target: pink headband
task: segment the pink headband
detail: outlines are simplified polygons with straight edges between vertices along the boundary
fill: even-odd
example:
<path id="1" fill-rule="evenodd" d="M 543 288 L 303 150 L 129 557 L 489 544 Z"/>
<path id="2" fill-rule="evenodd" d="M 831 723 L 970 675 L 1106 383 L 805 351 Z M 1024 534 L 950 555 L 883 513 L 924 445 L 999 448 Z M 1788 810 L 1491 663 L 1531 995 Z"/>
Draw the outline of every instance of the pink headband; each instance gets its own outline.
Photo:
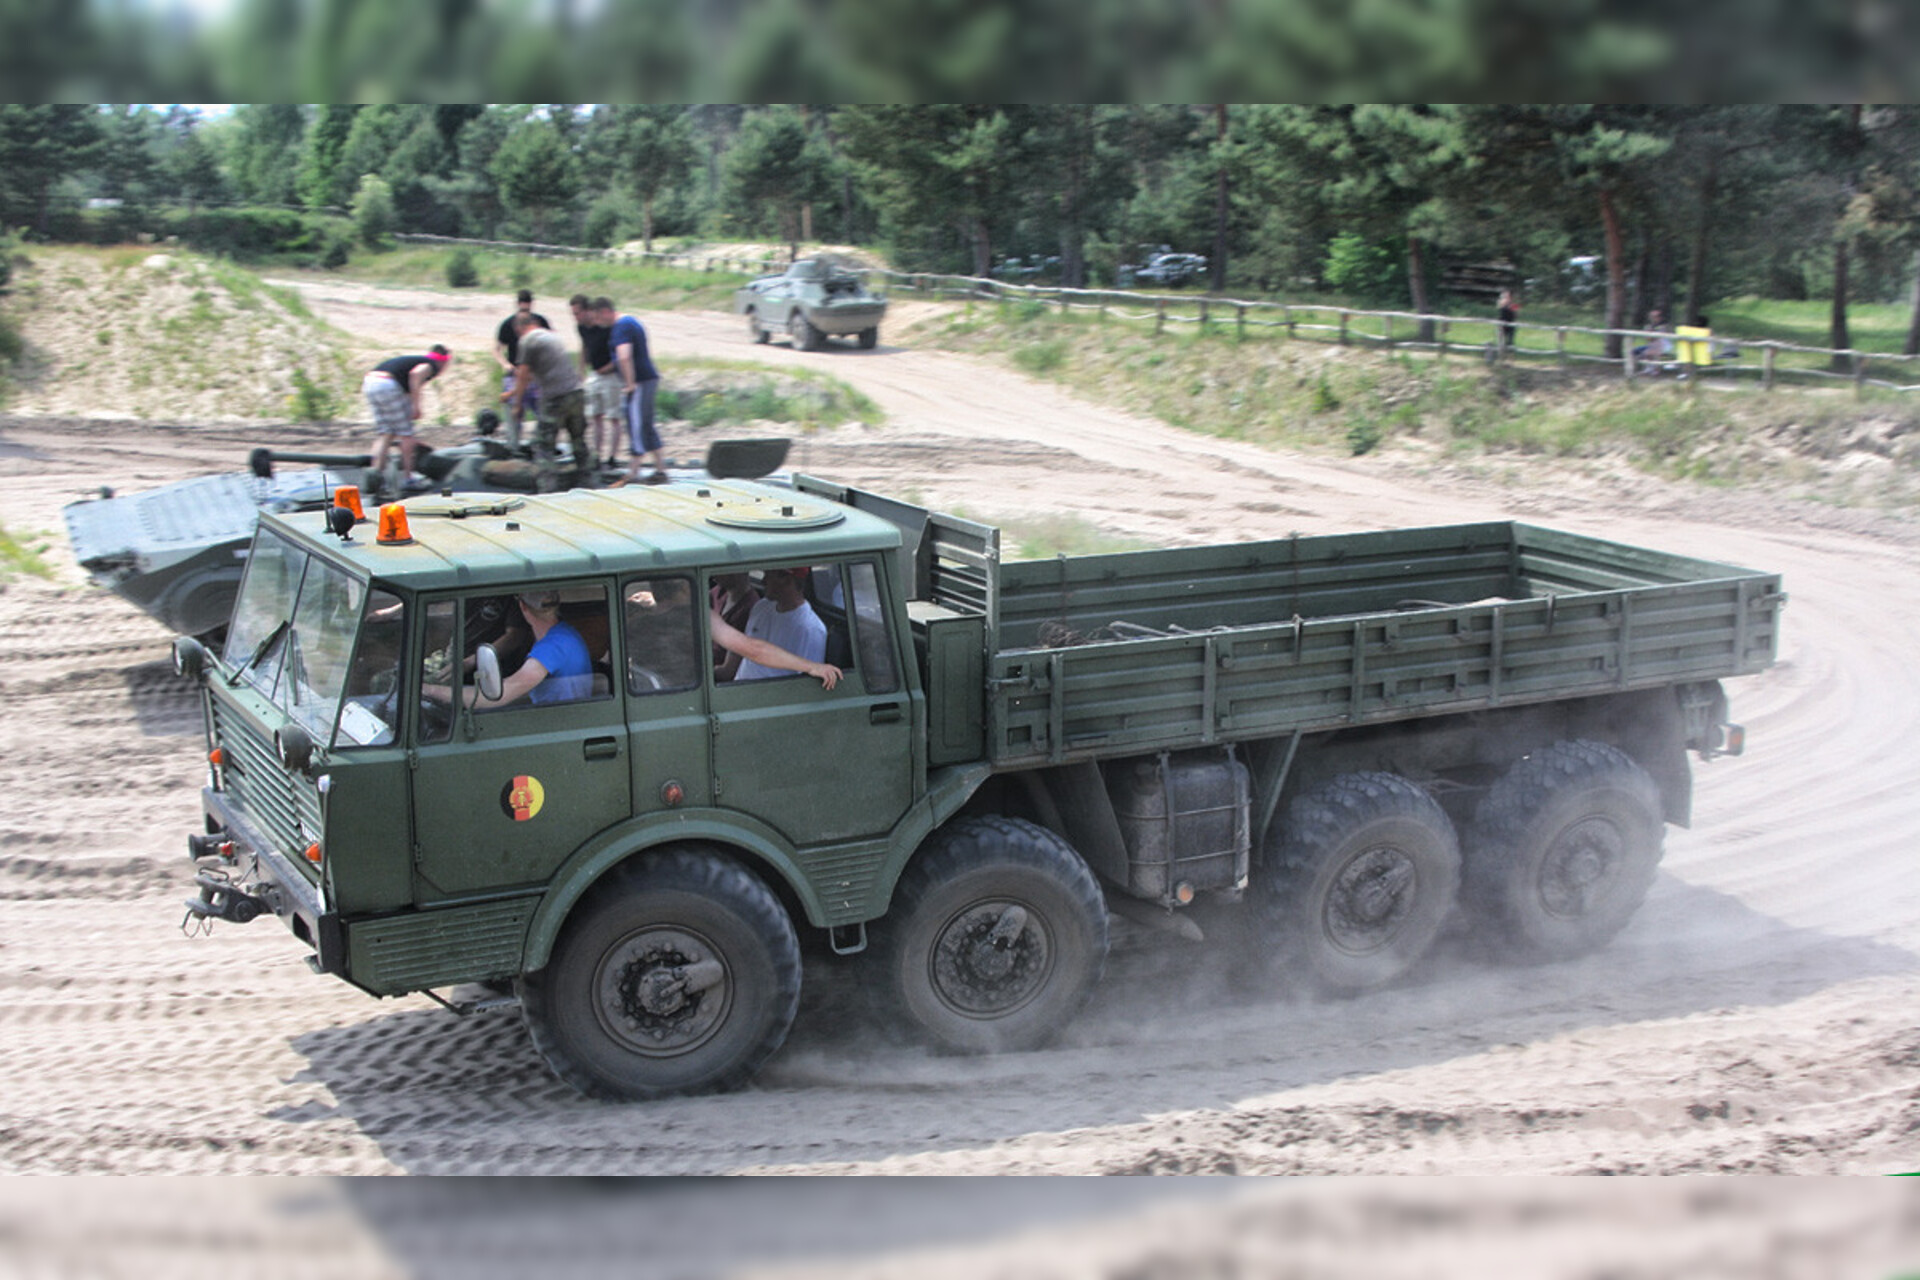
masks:
<path id="1" fill-rule="evenodd" d="M 448 353 L 432 352 L 427 352 L 425 358 L 439 364 L 443 364 L 448 361 L 449 357 Z"/>

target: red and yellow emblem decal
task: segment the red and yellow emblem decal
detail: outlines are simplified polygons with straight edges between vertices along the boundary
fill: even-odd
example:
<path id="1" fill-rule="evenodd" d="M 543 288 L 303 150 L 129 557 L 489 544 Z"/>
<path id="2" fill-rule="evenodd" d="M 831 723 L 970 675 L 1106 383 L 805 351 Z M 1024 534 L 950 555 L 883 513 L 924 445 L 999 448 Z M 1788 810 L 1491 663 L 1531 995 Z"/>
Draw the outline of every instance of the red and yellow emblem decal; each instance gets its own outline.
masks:
<path id="1" fill-rule="evenodd" d="M 501 792 L 501 805 L 504 811 L 516 821 L 526 821 L 538 815 L 544 805 L 545 795 L 543 786 L 537 778 L 530 775 L 515 776 Z"/>

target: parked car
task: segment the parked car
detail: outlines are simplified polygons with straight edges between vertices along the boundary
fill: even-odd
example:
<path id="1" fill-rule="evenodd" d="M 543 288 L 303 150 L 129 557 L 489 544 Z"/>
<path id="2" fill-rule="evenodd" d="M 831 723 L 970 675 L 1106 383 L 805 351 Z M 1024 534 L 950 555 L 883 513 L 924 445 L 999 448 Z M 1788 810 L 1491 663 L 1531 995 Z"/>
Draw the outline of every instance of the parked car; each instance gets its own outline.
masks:
<path id="1" fill-rule="evenodd" d="M 1176 288 L 1205 275 L 1209 260 L 1202 254 L 1164 252 L 1153 255 L 1144 265 L 1131 267 L 1132 277 L 1136 283 Z"/>
<path id="2" fill-rule="evenodd" d="M 734 311 L 746 316 L 749 335 L 755 342 L 766 343 L 775 332 L 785 332 L 796 350 L 818 350 L 832 336 L 854 336 L 863 350 L 877 346 L 878 327 L 887 307 L 886 298 L 869 293 L 861 274 L 828 257 L 797 260 L 783 273 L 757 279 L 736 291 Z"/>

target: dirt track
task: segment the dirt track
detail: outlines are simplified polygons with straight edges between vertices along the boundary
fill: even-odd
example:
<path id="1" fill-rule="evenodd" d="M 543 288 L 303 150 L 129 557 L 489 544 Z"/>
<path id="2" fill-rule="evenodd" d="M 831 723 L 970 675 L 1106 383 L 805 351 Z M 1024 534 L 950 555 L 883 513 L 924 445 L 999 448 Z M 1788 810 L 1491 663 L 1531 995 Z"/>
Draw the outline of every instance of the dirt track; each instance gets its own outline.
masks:
<path id="1" fill-rule="evenodd" d="M 1113 532 L 1176 543 L 1510 516 L 1783 572 L 1791 595 L 1780 666 L 1729 690 L 1751 741 L 1746 757 L 1697 766 L 1696 827 L 1670 831 L 1665 867 L 1643 912 L 1612 947 L 1582 963 L 1515 971 L 1445 948 L 1415 982 L 1352 1002 L 1307 1005 L 1228 984 L 1208 950 L 1157 936 L 1124 935 L 1099 996 L 1056 1049 L 984 1061 L 933 1057 L 851 1016 L 847 971 L 812 969 L 797 1032 L 750 1092 L 621 1108 L 584 1101 L 548 1076 L 511 1011 L 457 1020 L 421 996 L 379 1003 L 307 971 L 301 949 L 271 920 L 190 940 L 175 929 L 190 885 L 183 835 L 197 823 L 199 712 L 165 667 L 166 634 L 130 606 L 81 584 L 55 534 L 60 581 L 15 580 L 0 619 L 0 735 L 13 799 L 0 816 L 0 1170 L 11 1172 L 719 1173 L 757 1170 L 927 1172 L 1883 1172 L 1920 1167 L 1920 879 L 1912 871 L 1920 818 L 1919 534 L 1896 519 L 1571 471 L 1514 485 L 1415 455 L 1324 461 L 1191 436 L 1080 401 L 981 361 L 898 345 L 803 354 L 749 344 L 730 316 L 671 313 L 645 317 L 668 378 L 680 354 L 816 363 L 870 394 L 890 420 L 803 440 L 796 467 L 991 518 L 1069 511 Z M 59 507 L 105 480 L 129 490 L 239 464 L 252 444 L 343 439 L 327 429 L 18 421 L 0 423 L 0 488 L 10 531 L 61 530 Z M 426 339 L 484 348 L 497 309 L 329 285 L 309 292 L 313 310 L 394 351 Z"/>

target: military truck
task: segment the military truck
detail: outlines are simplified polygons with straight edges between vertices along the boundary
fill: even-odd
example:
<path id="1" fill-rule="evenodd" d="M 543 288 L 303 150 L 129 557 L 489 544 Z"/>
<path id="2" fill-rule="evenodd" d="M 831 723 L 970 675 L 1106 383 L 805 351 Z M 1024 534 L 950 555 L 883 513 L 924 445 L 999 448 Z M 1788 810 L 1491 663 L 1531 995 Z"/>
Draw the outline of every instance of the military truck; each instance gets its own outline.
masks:
<path id="1" fill-rule="evenodd" d="M 262 515 L 223 649 L 176 640 L 174 664 L 202 687 L 209 763 L 192 914 L 207 921 L 278 916 L 309 950 L 309 965 L 380 997 L 423 991 L 461 1011 L 516 998 L 535 1044 L 558 1074 L 589 1094 L 629 1099 L 740 1086 L 780 1047 L 797 1012 L 804 935 L 942 1050 L 973 1052 L 1036 1047 L 1067 1023 L 1103 975 L 1112 914 L 1193 931 L 1200 916 L 1244 923 L 1250 963 L 1326 993 L 1361 993 L 1406 975 L 1446 927 L 1468 927 L 1519 961 L 1555 961 L 1599 949 L 1627 923 L 1654 877 L 1666 824 L 1690 822 L 1690 760 L 1741 749 L 1720 682 L 1772 663 L 1784 597 L 1777 576 L 1518 523 L 1490 522 L 1009 563 L 994 527 L 810 476 L 785 486 L 718 480 L 542 496 L 413 498 L 357 523 L 351 513 Z M 721 576 L 799 568 L 841 678 L 719 679 L 708 594 Z M 525 642 L 506 627 L 517 595 L 534 592 L 579 632 L 594 670 L 566 699 L 487 710 Z"/>

